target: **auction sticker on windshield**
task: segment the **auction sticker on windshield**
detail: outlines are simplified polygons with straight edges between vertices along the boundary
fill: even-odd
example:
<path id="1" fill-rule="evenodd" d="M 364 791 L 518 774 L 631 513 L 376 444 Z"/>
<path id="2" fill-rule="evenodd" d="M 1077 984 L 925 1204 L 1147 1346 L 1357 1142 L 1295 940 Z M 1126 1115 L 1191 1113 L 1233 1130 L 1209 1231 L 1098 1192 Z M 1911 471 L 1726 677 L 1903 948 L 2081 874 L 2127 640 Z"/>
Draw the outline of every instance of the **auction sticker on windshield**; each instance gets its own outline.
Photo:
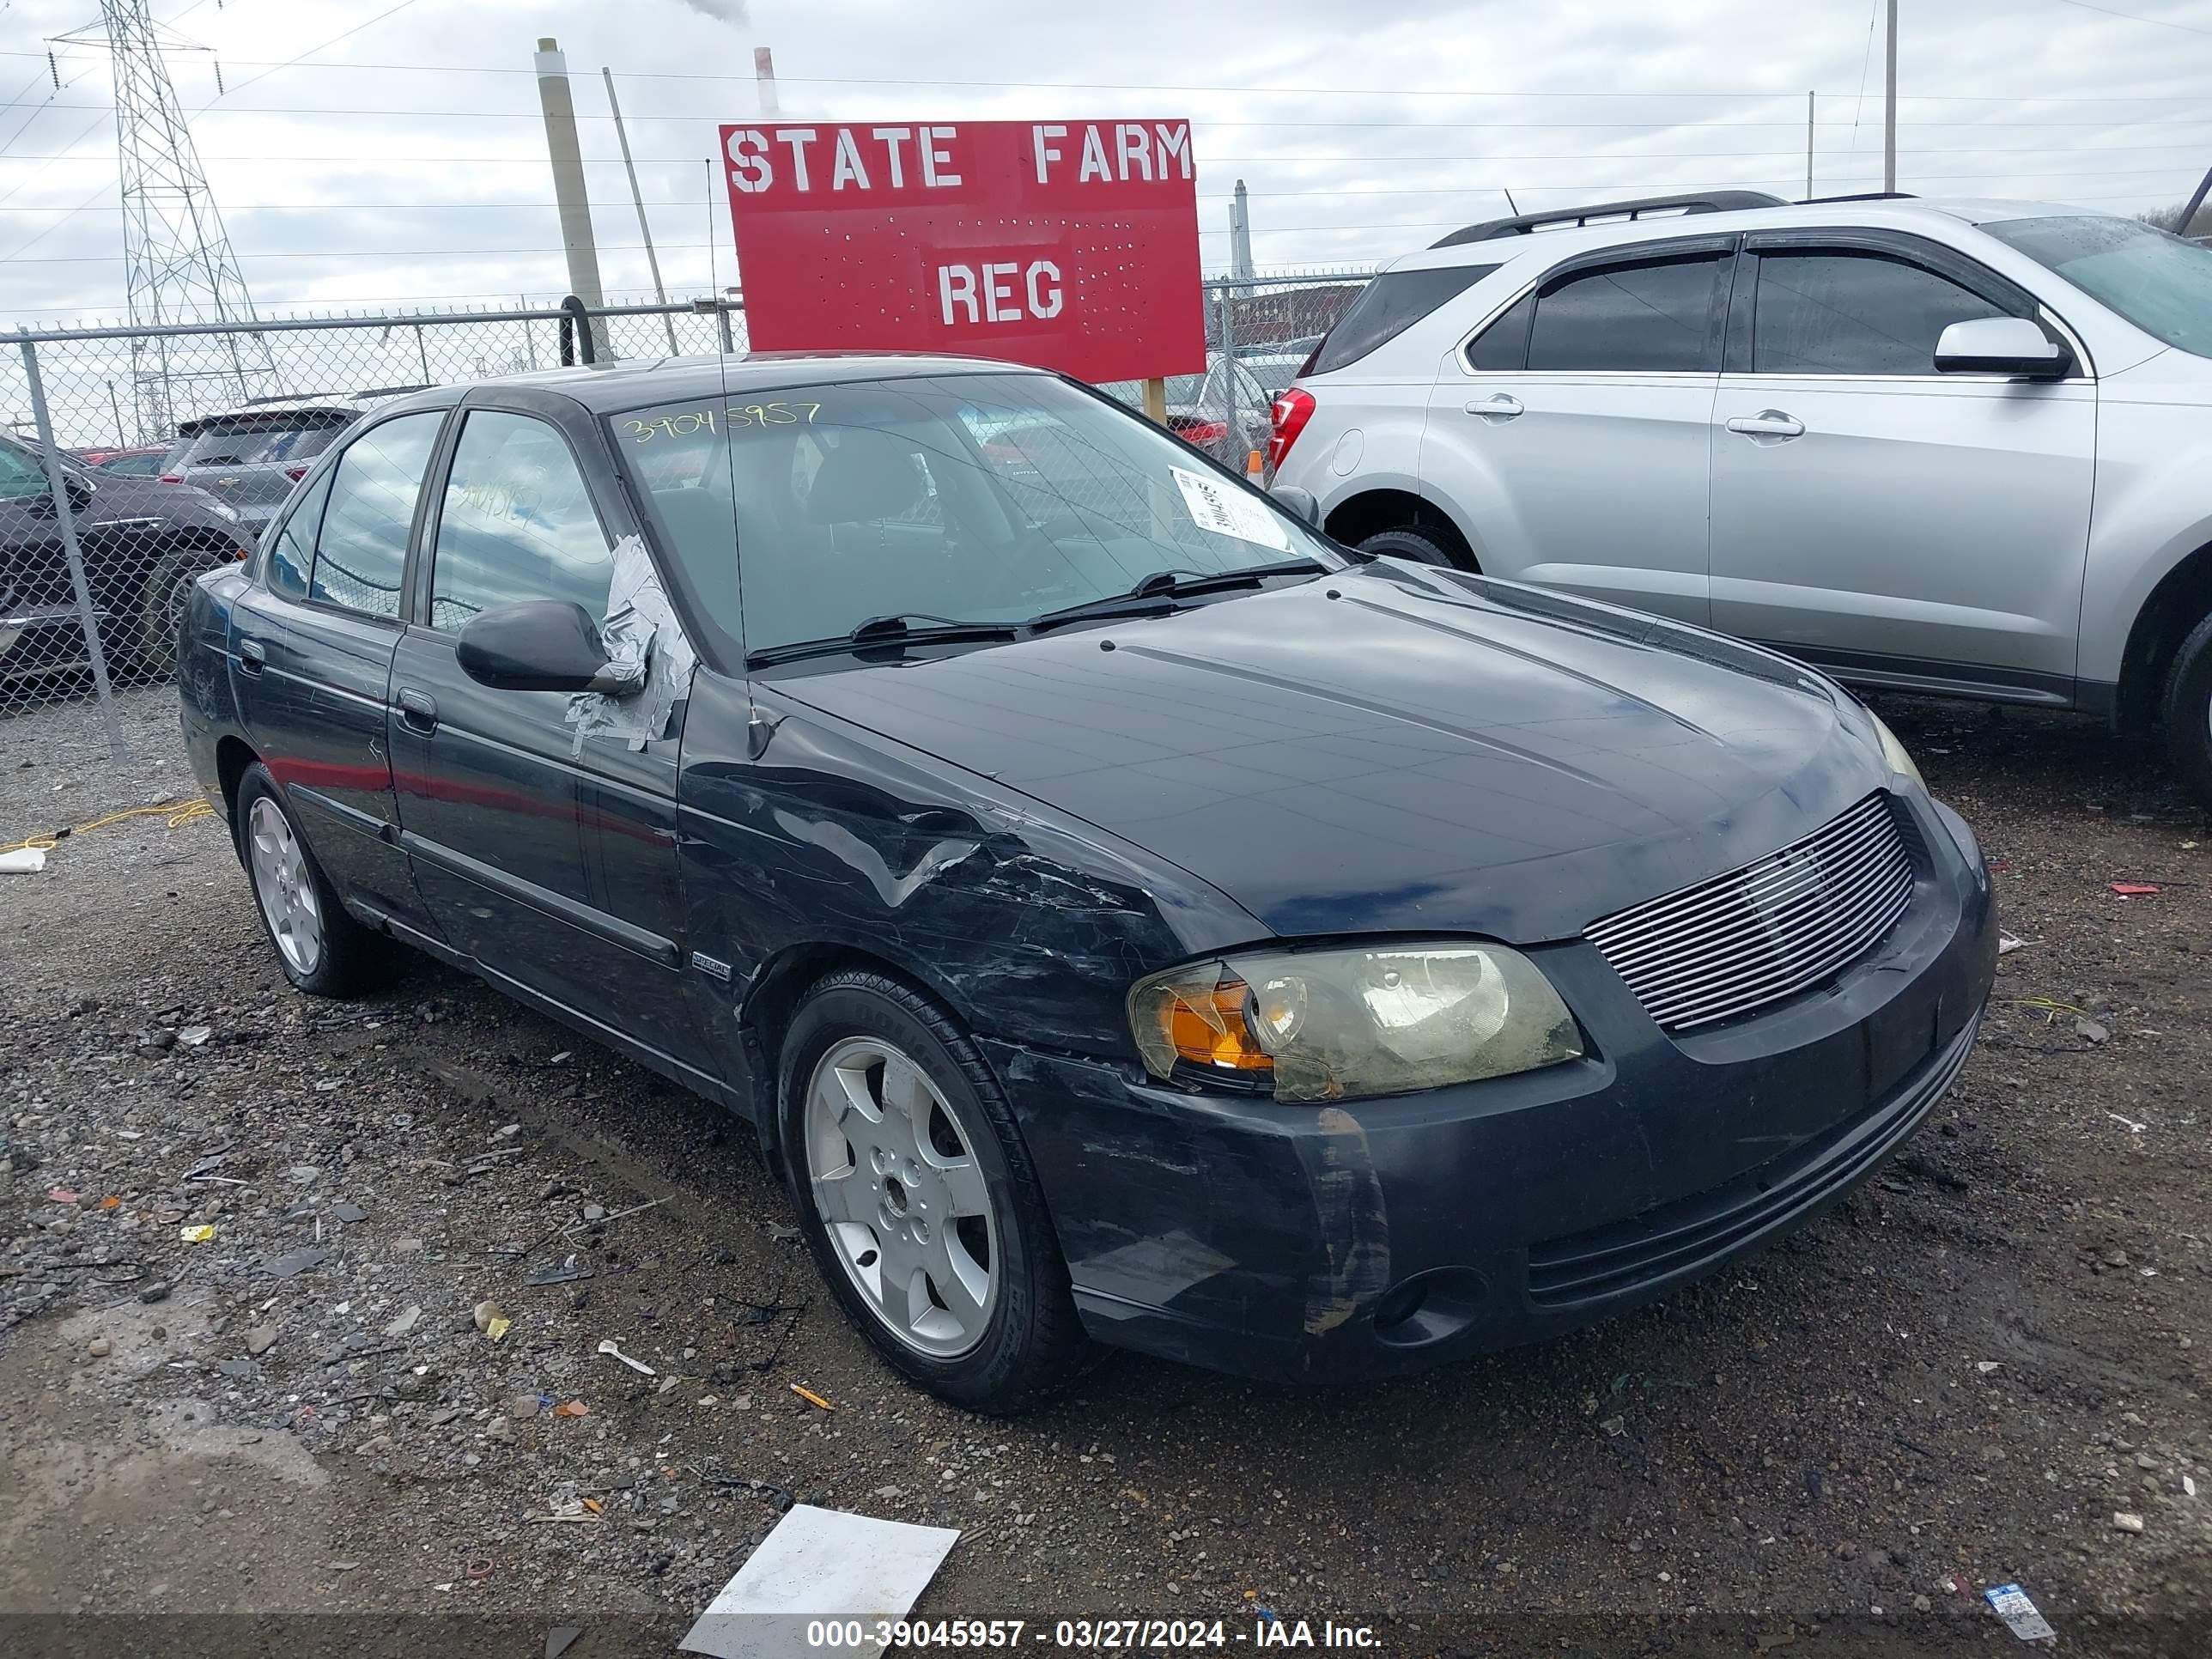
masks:
<path id="1" fill-rule="evenodd" d="M 1170 469 L 1194 523 L 1200 529 L 1282 550 L 1290 549 L 1289 538 L 1281 520 L 1267 506 L 1226 480 L 1213 480 L 1179 467 Z"/>

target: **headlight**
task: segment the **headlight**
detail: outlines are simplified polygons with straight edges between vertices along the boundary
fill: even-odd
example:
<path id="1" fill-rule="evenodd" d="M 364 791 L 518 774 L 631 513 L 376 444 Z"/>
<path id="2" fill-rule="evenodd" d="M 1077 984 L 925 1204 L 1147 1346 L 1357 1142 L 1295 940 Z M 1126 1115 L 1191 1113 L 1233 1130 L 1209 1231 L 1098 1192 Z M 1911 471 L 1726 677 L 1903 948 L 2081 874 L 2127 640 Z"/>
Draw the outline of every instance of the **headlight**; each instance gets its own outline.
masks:
<path id="1" fill-rule="evenodd" d="M 209 506 L 211 511 L 224 520 L 234 523 L 240 521 L 240 515 L 236 510 L 220 500 L 210 500 Z"/>
<path id="2" fill-rule="evenodd" d="M 1152 975 L 1131 989 L 1128 1006 L 1133 1033 L 1147 1071 L 1165 1080 L 1177 1067 L 1255 1083 L 1269 1081 L 1279 1102 L 1321 1102 L 1413 1091 L 1540 1068 L 1583 1054 L 1574 1019 L 1540 971 L 1520 953 L 1496 944 L 1441 941 L 1347 949 L 1243 952 Z"/>
<path id="3" fill-rule="evenodd" d="M 1884 722 L 1869 710 L 1869 716 L 1873 722 L 1879 738 L 1885 762 L 1893 773 L 1906 778 L 1917 787 L 1924 792 L 1926 786 L 1917 766 L 1902 743 Z"/>

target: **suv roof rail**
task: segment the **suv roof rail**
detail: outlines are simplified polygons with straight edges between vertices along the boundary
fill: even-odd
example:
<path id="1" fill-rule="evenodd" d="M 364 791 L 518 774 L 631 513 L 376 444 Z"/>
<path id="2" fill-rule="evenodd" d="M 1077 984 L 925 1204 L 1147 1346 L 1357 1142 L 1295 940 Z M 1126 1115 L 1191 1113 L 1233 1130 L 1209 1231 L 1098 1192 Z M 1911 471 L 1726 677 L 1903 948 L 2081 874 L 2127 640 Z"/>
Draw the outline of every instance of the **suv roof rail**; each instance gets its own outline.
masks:
<path id="1" fill-rule="evenodd" d="M 1871 191 L 1856 193 L 1803 198 L 1796 204 L 1803 205 L 1869 201 L 1918 199 L 1914 193 L 1900 191 Z"/>
<path id="2" fill-rule="evenodd" d="M 1459 246 L 1515 235 L 1526 235 L 1549 226 L 1587 224 L 1594 220 L 1636 219 L 1648 214 L 1662 212 L 1698 214 L 1789 205 L 1784 198 L 1760 191 L 1722 190 L 1698 193 L 1661 196 L 1556 210 L 1476 223 L 1459 229 L 1431 245 L 1434 249 Z"/>

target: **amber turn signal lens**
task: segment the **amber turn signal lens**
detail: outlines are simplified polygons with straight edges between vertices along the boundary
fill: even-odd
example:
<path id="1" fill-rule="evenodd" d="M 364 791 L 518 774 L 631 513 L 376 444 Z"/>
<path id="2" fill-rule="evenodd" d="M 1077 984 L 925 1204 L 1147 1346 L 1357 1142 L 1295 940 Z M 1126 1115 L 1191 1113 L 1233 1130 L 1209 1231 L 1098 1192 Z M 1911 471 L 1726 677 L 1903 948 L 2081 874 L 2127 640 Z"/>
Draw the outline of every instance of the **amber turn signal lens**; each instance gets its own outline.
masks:
<path id="1" fill-rule="evenodd" d="M 1272 1071 L 1273 1062 L 1256 1040 L 1246 1020 L 1251 994 L 1243 981 L 1226 977 L 1206 990 L 1192 986 L 1181 988 L 1158 1006 L 1164 1041 L 1177 1059 L 1206 1067 L 1250 1072 Z"/>

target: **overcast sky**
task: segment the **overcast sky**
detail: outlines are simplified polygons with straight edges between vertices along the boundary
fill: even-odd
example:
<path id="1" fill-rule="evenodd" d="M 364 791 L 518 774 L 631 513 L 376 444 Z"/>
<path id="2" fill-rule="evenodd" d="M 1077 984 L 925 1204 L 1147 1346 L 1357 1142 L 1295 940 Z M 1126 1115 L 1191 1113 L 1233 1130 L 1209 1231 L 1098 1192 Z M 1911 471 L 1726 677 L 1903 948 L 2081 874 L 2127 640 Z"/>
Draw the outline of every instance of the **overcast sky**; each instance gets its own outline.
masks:
<path id="1" fill-rule="evenodd" d="M 615 70 L 665 273 L 677 293 L 701 293 L 735 279 L 726 201 L 709 192 L 716 122 L 757 114 L 751 48 L 773 47 L 785 116 L 889 120 L 1184 115 L 1194 120 L 1206 268 L 1226 264 L 1228 195 L 1240 176 L 1252 186 L 1256 259 L 1262 268 L 1364 267 L 1505 209 L 1501 186 L 1523 208 L 1723 184 L 1802 192 L 1807 89 L 1820 95 L 1814 185 L 1822 193 L 1880 187 L 1881 58 L 1874 0 L 1127 0 L 1097 7 L 991 0 L 155 0 L 179 38 L 213 50 L 172 53 L 171 73 L 253 297 L 263 310 L 558 295 L 566 283 L 530 59 L 538 35 L 558 36 L 573 74 L 608 291 L 636 296 L 649 286 L 599 70 Z M 2212 158 L 2212 3 L 2185 0 L 1903 0 L 1899 187 L 1923 194 L 2029 196 L 2132 211 L 2179 202 Z M 125 301 L 112 85 L 104 49 L 58 46 L 64 90 L 47 77 L 47 40 L 97 21 L 94 0 L 0 0 L 0 321 L 120 318 Z"/>

